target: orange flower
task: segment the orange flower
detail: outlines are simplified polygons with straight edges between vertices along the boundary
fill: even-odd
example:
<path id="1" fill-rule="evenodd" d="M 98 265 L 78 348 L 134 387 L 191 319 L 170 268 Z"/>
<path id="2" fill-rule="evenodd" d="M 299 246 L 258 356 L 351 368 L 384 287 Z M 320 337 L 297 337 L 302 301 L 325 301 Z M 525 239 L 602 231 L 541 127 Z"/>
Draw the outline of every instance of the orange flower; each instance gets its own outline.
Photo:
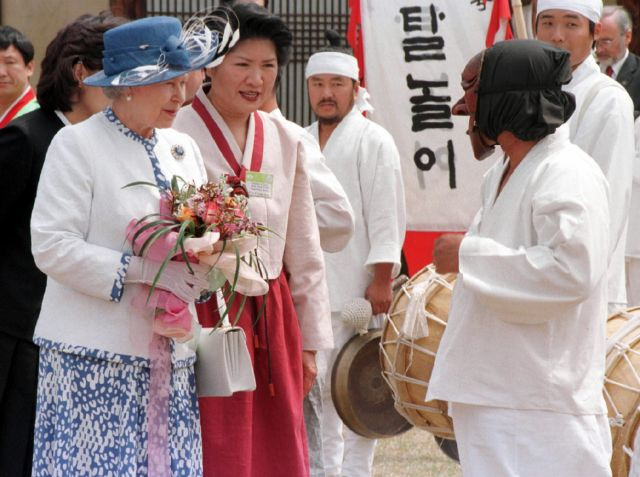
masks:
<path id="1" fill-rule="evenodd" d="M 182 204 L 177 211 L 175 215 L 175 218 L 180 222 L 184 222 L 189 220 L 193 220 L 196 216 L 195 212 L 190 208 Z"/>

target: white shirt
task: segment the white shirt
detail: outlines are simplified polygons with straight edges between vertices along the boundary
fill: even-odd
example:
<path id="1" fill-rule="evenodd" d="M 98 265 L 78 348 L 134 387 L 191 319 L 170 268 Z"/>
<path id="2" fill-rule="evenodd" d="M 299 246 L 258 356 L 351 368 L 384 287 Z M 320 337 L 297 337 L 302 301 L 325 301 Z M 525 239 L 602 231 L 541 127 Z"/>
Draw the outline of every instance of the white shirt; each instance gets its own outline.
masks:
<path id="1" fill-rule="evenodd" d="M 610 193 L 611 239 L 612 254 L 609 272 L 609 303 L 626 304 L 625 269 L 624 259 L 635 150 L 633 123 L 633 102 L 624 88 L 616 81 L 601 72 L 592 56 L 588 56 L 586 60 L 574 70 L 571 82 L 563 87 L 566 91 L 573 93 L 576 99 L 576 110 L 569 120 L 570 132 L 570 140 L 593 158 L 600 167 L 610 184 Z M 592 92 L 596 93 L 585 111 L 581 109 Z"/>
<path id="2" fill-rule="evenodd" d="M 638 212 L 640 209 L 640 117 L 635 120 L 635 154 L 633 168 L 633 176 L 632 191 L 629 210 L 634 212 L 629 214 L 628 232 L 626 246 L 626 257 L 640 258 L 640 215 Z"/>
<path id="3" fill-rule="evenodd" d="M 426 398 L 513 409 L 544 410 L 576 414 L 601 414 L 606 412 L 602 391 L 605 353 L 606 275 L 609 244 L 608 186 L 602 172 L 586 154 L 570 143 L 563 127 L 534 146 L 517 167 L 496 200 L 496 194 L 507 162 L 498 163 L 484 176 L 481 207 L 461 244 L 459 255 L 460 271 L 453 293 L 448 323 L 439 348 Z"/>
<path id="4" fill-rule="evenodd" d="M 322 249 L 326 252 L 336 252 L 341 250 L 346 246 L 354 231 L 354 219 L 352 209 L 345 192 L 342 186 L 328 166 L 316 139 L 302 127 L 295 123 L 286 119 L 278 108 L 268 113 L 273 117 L 279 120 L 296 135 L 300 137 L 302 145 L 305 151 L 305 157 L 320 235 Z"/>
<path id="5" fill-rule="evenodd" d="M 400 267 L 400 255 L 405 233 L 406 220 L 403 183 L 401 174 L 399 154 L 392 137 L 384 128 L 366 118 L 354 107 L 331 134 L 323 150 L 328 165 L 343 186 L 353 209 L 355 220 L 355 232 L 345 249 L 336 253 L 325 253 L 325 258 L 332 311 L 340 312 L 345 304 L 362 297 L 373 276 L 373 265 L 380 263 L 394 263 L 393 275 L 397 274 Z M 318 122 L 308 127 L 314 138 L 318 139 Z"/>

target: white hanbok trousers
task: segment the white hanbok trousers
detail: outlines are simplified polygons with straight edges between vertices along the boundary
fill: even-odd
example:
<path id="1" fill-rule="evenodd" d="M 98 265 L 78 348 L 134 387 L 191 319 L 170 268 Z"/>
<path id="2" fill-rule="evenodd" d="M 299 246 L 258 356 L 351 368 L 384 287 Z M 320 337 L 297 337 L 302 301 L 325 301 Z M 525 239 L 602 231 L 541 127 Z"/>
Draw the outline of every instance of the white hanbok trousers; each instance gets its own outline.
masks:
<path id="1" fill-rule="evenodd" d="M 464 477 L 610 477 L 611 439 L 607 415 L 574 415 L 547 411 L 521 410 L 451 403 L 450 408 Z"/>
<path id="2" fill-rule="evenodd" d="M 326 373 L 322 389 L 322 445 L 324 453 L 325 472 L 327 477 L 368 477 L 372 475 L 372 471 L 375 448 L 377 440 L 365 438 L 353 432 L 343 423 L 336 410 L 331 395 L 331 374 L 336 357 L 344 345 L 355 333 L 353 328 L 342 323 L 340 317 L 340 313 L 332 312 L 332 321 L 335 349 L 318 352 L 320 366 L 326 367 Z"/>

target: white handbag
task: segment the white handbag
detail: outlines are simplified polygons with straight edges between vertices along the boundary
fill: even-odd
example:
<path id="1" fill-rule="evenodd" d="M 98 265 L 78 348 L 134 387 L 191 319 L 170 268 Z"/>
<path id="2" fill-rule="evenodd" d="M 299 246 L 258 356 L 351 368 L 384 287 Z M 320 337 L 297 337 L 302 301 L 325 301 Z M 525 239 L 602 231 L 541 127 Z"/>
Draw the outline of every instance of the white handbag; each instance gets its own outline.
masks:
<path id="1" fill-rule="evenodd" d="M 202 328 L 198 339 L 196 352 L 197 356 L 195 367 L 197 393 L 199 397 L 229 396 L 238 391 L 253 391 L 257 387 L 251 359 L 247 346 L 245 333 L 241 327 L 232 326 L 226 316 L 221 326 L 214 328 Z M 224 313 L 225 305 L 220 294 L 215 294 L 219 304 L 220 315 Z"/>

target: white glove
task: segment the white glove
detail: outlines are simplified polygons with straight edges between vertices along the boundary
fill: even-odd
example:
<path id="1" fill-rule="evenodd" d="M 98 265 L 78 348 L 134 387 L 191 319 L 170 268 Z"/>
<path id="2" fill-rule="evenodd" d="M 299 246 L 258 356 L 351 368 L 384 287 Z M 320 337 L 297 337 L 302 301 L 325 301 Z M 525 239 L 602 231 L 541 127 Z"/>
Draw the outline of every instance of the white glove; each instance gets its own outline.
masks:
<path id="1" fill-rule="evenodd" d="M 163 270 L 155 286 L 160 289 L 171 292 L 184 301 L 188 303 L 193 302 L 200 297 L 202 291 L 208 288 L 209 282 L 207 278 L 207 274 L 212 267 L 200 264 L 190 264 L 193 274 L 189 269 L 185 262 L 169 261 Z M 143 283 L 151 286 L 161 266 L 161 262 L 156 262 L 139 257 L 133 256 L 129 264 L 125 278 L 125 283 Z"/>

